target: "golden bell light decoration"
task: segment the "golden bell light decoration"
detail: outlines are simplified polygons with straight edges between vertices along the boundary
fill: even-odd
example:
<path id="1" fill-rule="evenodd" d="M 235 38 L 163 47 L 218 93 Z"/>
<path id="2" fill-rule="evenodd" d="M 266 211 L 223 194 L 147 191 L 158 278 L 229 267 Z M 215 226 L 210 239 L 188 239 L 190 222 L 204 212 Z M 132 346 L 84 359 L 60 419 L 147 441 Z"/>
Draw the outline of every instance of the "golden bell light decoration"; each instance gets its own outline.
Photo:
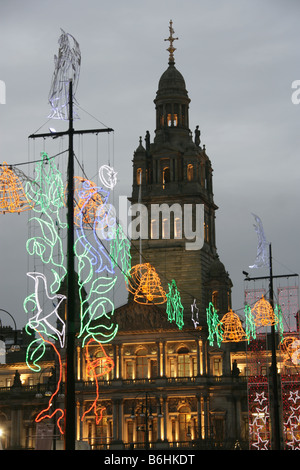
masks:
<path id="1" fill-rule="evenodd" d="M 21 181 L 17 175 L 9 168 L 6 162 L 2 162 L 4 163 L 0 166 L 0 210 L 4 215 L 6 212 L 13 213 L 18 213 L 26 211 L 31 210 L 33 205 L 28 199 L 26 195 Z"/>
<path id="2" fill-rule="evenodd" d="M 258 326 L 267 326 L 274 325 L 278 323 L 278 319 L 274 313 L 274 311 L 270 303 L 263 296 L 260 300 L 256 302 L 251 312 L 253 316 L 255 325 Z"/>
<path id="3" fill-rule="evenodd" d="M 238 342 L 247 340 L 246 334 L 244 330 L 240 319 L 237 314 L 230 309 L 222 318 L 217 327 L 222 337 L 222 342 Z"/>
<path id="4" fill-rule="evenodd" d="M 129 272 L 129 277 L 127 281 L 127 289 L 134 295 L 134 299 L 137 303 L 146 304 L 161 304 L 166 302 L 167 298 L 164 290 L 161 285 L 160 279 L 154 267 L 147 263 L 142 263 L 134 266 Z"/>

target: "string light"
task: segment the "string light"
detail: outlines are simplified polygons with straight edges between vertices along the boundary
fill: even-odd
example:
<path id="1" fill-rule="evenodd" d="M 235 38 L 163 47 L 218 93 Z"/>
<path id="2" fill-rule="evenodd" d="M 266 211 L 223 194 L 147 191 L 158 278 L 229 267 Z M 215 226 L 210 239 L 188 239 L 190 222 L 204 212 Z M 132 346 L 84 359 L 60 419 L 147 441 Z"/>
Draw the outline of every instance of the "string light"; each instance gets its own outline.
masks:
<path id="1" fill-rule="evenodd" d="M 86 345 L 86 360 L 87 364 L 86 371 L 88 376 L 95 382 L 96 390 L 96 397 L 94 401 L 90 407 L 85 411 L 81 419 L 83 421 L 86 414 L 90 413 L 92 410 L 94 411 L 96 424 L 98 424 L 101 420 L 103 415 L 104 407 L 100 407 L 99 411 L 97 410 L 97 406 L 99 398 L 99 378 L 109 373 L 114 367 L 114 362 L 106 353 L 104 347 L 100 343 L 96 342 L 96 346 L 97 344 L 98 348 L 96 352 L 93 356 L 90 350 L 91 345 L 95 342 L 93 339 L 90 339 Z M 97 355 L 100 351 L 101 356 Z"/>
<path id="2" fill-rule="evenodd" d="M 167 300 L 166 313 L 170 322 L 175 321 L 180 330 L 184 325 L 183 314 L 184 308 L 181 302 L 181 298 L 175 280 L 172 280 L 171 284 L 168 284 L 169 290 L 167 294 L 166 293 Z"/>
<path id="3" fill-rule="evenodd" d="M 284 434 L 286 448 L 290 450 L 300 450 L 300 402 L 299 389 L 300 383 L 299 378 L 299 374 L 294 375 L 281 375 L 282 401 L 283 427 L 283 436 Z"/>
<path id="4" fill-rule="evenodd" d="M 89 180 L 82 177 L 76 176 L 74 178 L 74 225 L 79 226 L 84 225 L 86 229 L 92 229 L 95 223 L 96 217 L 104 216 L 104 212 L 99 213 L 99 209 L 103 206 L 106 200 L 107 196 L 103 196 L 100 192 L 100 188 L 97 187 L 95 183 Z"/>
<path id="5" fill-rule="evenodd" d="M 270 446 L 270 412 L 269 403 L 268 380 L 266 376 L 250 376 L 248 379 L 248 395 L 249 417 L 249 440 L 250 450 L 269 450 Z"/>
<path id="6" fill-rule="evenodd" d="M 33 209 L 32 208 L 33 202 L 27 198 L 26 194 L 21 181 L 17 175 L 9 168 L 6 162 L 2 162 L 4 163 L 0 166 L 0 212 L 4 214 L 7 212 L 12 213 L 18 213 Z"/>

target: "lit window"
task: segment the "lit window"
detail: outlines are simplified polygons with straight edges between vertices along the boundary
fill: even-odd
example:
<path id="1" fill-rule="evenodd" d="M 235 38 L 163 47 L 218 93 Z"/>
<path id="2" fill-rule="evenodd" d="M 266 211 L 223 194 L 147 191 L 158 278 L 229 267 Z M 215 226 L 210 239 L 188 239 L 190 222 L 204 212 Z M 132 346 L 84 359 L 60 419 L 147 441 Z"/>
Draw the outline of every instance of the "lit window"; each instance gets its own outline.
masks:
<path id="1" fill-rule="evenodd" d="M 143 169 L 139 168 L 137 170 L 137 183 L 139 186 L 142 182 L 142 170 Z"/>
<path id="2" fill-rule="evenodd" d="M 187 177 L 188 181 L 192 181 L 193 179 L 193 166 L 192 164 L 188 164 L 187 169 Z"/>

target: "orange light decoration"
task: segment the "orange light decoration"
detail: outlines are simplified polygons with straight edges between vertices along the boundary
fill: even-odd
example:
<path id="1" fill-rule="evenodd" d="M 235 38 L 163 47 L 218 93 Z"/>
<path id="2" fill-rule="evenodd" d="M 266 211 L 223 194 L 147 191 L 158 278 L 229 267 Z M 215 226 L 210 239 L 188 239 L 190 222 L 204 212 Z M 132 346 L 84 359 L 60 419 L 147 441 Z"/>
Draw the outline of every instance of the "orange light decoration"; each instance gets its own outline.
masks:
<path id="1" fill-rule="evenodd" d="M 222 336 L 222 342 L 238 342 L 245 341 L 248 339 L 244 330 L 240 319 L 238 315 L 230 309 L 222 318 L 217 327 Z"/>
<path id="2" fill-rule="evenodd" d="M 300 365 L 300 341 L 298 337 L 294 336 L 286 336 L 280 343 L 280 349 L 283 355 L 283 358 L 282 358 L 285 363 L 289 361 L 290 361 L 295 365 Z"/>
<path id="3" fill-rule="evenodd" d="M 18 213 L 33 209 L 32 208 L 33 204 L 28 199 L 25 193 L 22 183 L 20 179 L 8 166 L 5 161 L 0 167 L 0 210 L 4 215 L 6 212 L 13 213 Z"/>
<path id="4" fill-rule="evenodd" d="M 76 176 L 74 178 L 74 225 L 80 226 L 81 217 L 85 228 L 93 229 L 93 224 L 94 224 L 99 207 L 103 205 L 105 201 L 104 202 L 102 198 L 95 183 L 89 180 L 82 177 Z M 102 216 L 98 212 L 98 216 Z"/>
<path id="5" fill-rule="evenodd" d="M 99 387 L 98 378 L 110 372 L 114 367 L 114 361 L 108 356 L 103 347 L 101 343 L 98 342 L 91 338 L 86 345 L 86 356 L 87 366 L 86 370 L 89 377 L 95 381 L 96 389 L 96 397 L 89 409 L 85 411 L 81 419 L 83 421 L 86 414 L 94 410 L 96 424 L 99 424 L 103 416 L 103 412 L 105 408 L 100 406 L 97 411 L 97 404 L 99 397 Z M 96 344 L 100 348 L 100 353 L 103 354 L 102 356 L 93 358 L 93 355 L 89 349 L 92 343 Z M 97 349 L 97 354 L 99 351 L 99 349 Z"/>
<path id="6" fill-rule="evenodd" d="M 144 304 L 160 304 L 165 303 L 167 299 L 166 294 L 161 285 L 160 279 L 154 267 L 149 264 L 151 263 L 144 263 L 133 266 L 129 272 L 129 277 L 127 280 L 127 289 L 134 295 L 134 299 L 137 303 Z"/>
<path id="7" fill-rule="evenodd" d="M 262 296 L 260 300 L 256 302 L 251 312 L 254 318 L 254 322 L 256 326 L 267 326 L 274 325 L 278 323 L 278 318 L 275 314 L 273 309 L 270 303 Z"/>

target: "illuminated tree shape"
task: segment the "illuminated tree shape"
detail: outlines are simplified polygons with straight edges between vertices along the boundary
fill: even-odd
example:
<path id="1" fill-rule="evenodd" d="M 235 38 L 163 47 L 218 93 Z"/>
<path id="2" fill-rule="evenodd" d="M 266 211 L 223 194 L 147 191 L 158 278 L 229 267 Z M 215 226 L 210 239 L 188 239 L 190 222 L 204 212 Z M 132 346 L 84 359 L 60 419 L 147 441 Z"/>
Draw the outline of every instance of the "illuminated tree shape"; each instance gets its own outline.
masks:
<path id="1" fill-rule="evenodd" d="M 256 302 L 252 310 L 252 315 L 254 316 L 254 320 L 256 327 L 259 326 L 267 326 L 274 325 L 278 323 L 278 319 L 275 315 L 272 307 L 270 303 L 262 296 L 260 300 Z"/>
<path id="2" fill-rule="evenodd" d="M 8 166 L 6 162 L 2 162 L 4 163 L 0 167 L 0 212 L 4 214 L 7 212 L 12 213 L 18 213 L 32 209 L 33 203 L 26 195 L 24 190 L 23 185 L 20 179 Z"/>
<path id="3" fill-rule="evenodd" d="M 99 378 L 110 372 L 114 367 L 114 361 L 106 354 L 104 347 L 100 343 L 96 342 L 98 348 L 97 353 L 93 355 L 89 349 L 94 340 L 90 339 L 86 345 L 86 355 L 87 369 L 86 367 L 87 375 L 95 382 L 96 388 L 96 397 L 94 401 L 90 407 L 85 411 L 81 419 L 83 420 L 86 414 L 87 414 L 94 410 L 96 425 L 101 421 L 103 412 L 106 409 L 101 406 L 97 408 L 97 404 L 99 399 Z M 100 353 L 102 355 L 95 355 Z"/>
<path id="4" fill-rule="evenodd" d="M 104 210 L 101 214 L 101 210 L 99 213 L 99 208 L 105 203 L 106 197 L 105 198 L 100 194 L 99 189 L 94 182 L 78 176 L 74 177 L 74 226 L 81 226 L 82 223 L 86 229 L 93 229 L 93 227 L 96 217 L 100 217 L 105 215 Z"/>
<path id="5" fill-rule="evenodd" d="M 219 335 L 222 336 L 222 342 L 238 342 L 247 340 L 247 337 L 242 325 L 241 321 L 237 314 L 230 309 L 222 318 L 217 327 L 220 332 Z"/>
<path id="6" fill-rule="evenodd" d="M 122 227 L 119 224 L 115 232 L 115 236 L 111 239 L 110 248 L 110 254 L 114 268 L 118 263 L 118 261 L 120 258 L 122 270 L 127 282 L 127 275 L 131 268 L 131 262 L 130 243 L 123 231 Z"/>
<path id="7" fill-rule="evenodd" d="M 245 311 L 246 329 L 246 336 L 249 344 L 250 339 L 256 339 L 256 330 L 255 325 L 252 314 L 251 309 L 251 308 L 248 304 L 245 306 L 244 313 Z"/>
<path id="8" fill-rule="evenodd" d="M 147 263 L 143 263 L 134 266 L 130 269 L 126 285 L 128 291 L 134 294 L 134 300 L 138 303 L 147 303 L 160 304 L 165 303 L 167 299 L 164 290 L 162 289 L 160 279 L 154 267 Z"/>
<path id="9" fill-rule="evenodd" d="M 276 305 L 274 311 L 275 318 L 277 319 L 275 326 L 275 330 L 277 330 L 282 338 L 284 330 L 283 321 L 282 309 L 281 309 L 280 305 Z"/>
<path id="10" fill-rule="evenodd" d="M 34 211 L 37 216 L 29 218 L 29 222 L 36 225 L 39 230 L 39 234 L 28 239 L 26 245 L 27 250 L 30 255 L 37 255 L 43 263 L 52 265 L 51 270 L 55 279 L 50 286 L 51 293 L 57 292 L 66 273 L 66 269 L 64 265 L 64 253 L 62 240 L 60 236 L 60 230 L 65 229 L 68 225 L 62 222 L 60 212 L 64 208 L 63 187 L 62 175 L 53 161 L 44 151 L 41 156 L 41 160 L 36 166 L 35 170 L 37 177 L 32 181 L 27 183 L 25 187 L 26 193 L 34 203 Z"/>
<path id="11" fill-rule="evenodd" d="M 171 284 L 168 284 L 169 292 L 166 294 L 167 298 L 167 304 L 166 311 L 168 318 L 169 322 L 175 321 L 179 329 L 183 329 L 182 328 L 184 324 L 183 315 L 184 308 L 181 302 L 181 298 L 175 280 L 172 280 Z"/>
<path id="12" fill-rule="evenodd" d="M 207 315 L 208 335 L 208 340 L 210 345 L 213 346 L 214 344 L 214 336 L 216 336 L 216 339 L 218 347 L 220 347 L 222 340 L 222 333 L 218 328 L 219 320 L 220 322 L 219 317 L 217 312 L 212 303 L 210 301 L 209 306 L 206 310 Z"/>

